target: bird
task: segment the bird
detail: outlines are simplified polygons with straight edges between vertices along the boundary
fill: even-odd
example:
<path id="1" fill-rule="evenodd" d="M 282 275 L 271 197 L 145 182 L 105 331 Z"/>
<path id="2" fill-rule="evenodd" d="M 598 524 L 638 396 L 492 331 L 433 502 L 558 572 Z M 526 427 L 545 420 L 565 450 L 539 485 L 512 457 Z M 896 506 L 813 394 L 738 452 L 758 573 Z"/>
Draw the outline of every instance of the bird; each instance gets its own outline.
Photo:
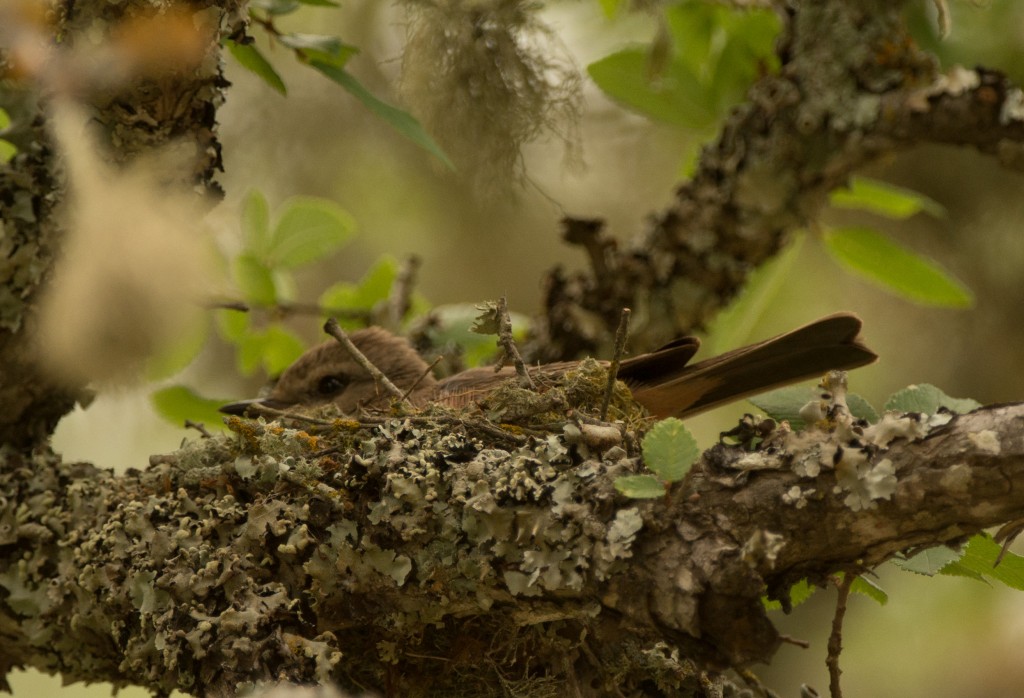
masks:
<path id="1" fill-rule="evenodd" d="M 849 369 L 872 363 L 878 356 L 860 340 L 861 319 L 848 311 L 826 316 L 783 334 L 689 365 L 701 342 L 693 336 L 680 337 L 657 350 L 621 360 L 618 376 L 630 389 L 635 400 L 657 418 L 690 416 L 727 402 L 824 374 L 831 369 Z M 361 409 L 387 408 L 393 400 L 339 342 L 330 340 L 309 349 L 283 372 L 267 396 L 230 403 L 219 408 L 222 413 L 239 416 L 265 408 L 280 410 L 334 403 L 343 415 L 357 415 Z M 408 393 L 408 399 L 415 407 L 435 403 L 458 407 L 474 404 L 502 382 L 517 375 L 511 366 L 495 371 L 494 367 L 472 368 L 439 380 L 432 376 L 428 365 L 404 338 L 376 326 L 350 332 L 351 342 L 400 390 Z M 579 365 L 575 360 L 532 366 L 528 370 L 537 377 L 556 377 Z"/>

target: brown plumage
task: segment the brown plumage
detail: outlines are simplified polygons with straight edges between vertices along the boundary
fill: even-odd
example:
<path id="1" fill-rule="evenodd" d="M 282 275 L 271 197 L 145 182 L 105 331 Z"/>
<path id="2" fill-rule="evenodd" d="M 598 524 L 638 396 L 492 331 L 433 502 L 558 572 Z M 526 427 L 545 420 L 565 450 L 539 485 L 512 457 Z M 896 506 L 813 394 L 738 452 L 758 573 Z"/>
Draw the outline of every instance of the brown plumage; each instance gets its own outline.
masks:
<path id="1" fill-rule="evenodd" d="M 842 313 L 827 316 L 792 331 L 691 365 L 686 365 L 700 346 L 696 337 L 683 337 L 656 351 L 622 360 L 618 376 L 631 388 L 635 399 L 657 417 L 692 415 L 715 406 L 776 387 L 819 376 L 832 369 L 848 369 L 871 363 L 878 357 L 860 341 L 861 320 L 854 314 Z M 296 405 L 311 406 L 333 402 L 346 414 L 354 414 L 362 407 L 387 407 L 391 399 L 339 343 L 332 339 L 305 352 L 284 372 L 267 398 L 237 402 L 221 407 L 222 413 L 243 415 L 251 405 L 285 409 Z M 376 327 L 352 332 L 349 337 L 362 353 L 402 391 L 413 389 L 408 398 L 417 406 L 436 401 L 455 406 L 469 404 L 515 373 L 509 366 L 496 373 L 492 368 L 473 368 L 439 381 L 427 372 L 427 365 L 405 340 Z M 561 362 L 530 368 L 531 372 L 555 376 L 575 366 L 577 362 Z"/>

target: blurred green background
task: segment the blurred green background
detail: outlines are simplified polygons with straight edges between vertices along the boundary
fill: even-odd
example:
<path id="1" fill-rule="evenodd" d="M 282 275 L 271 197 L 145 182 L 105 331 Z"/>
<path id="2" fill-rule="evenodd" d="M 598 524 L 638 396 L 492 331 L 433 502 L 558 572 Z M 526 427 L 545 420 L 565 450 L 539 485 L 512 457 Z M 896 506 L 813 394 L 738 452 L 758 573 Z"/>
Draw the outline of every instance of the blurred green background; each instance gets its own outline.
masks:
<path id="1" fill-rule="evenodd" d="M 227 74 L 233 85 L 219 118 L 224 149 L 226 200 L 210 215 L 212 229 L 225 240 L 238 235 L 239 203 L 250 187 L 264 191 L 273 206 L 293 194 L 319 195 L 337 201 L 357 219 L 359 234 L 343 253 L 300 277 L 298 298 L 312 300 L 338 279 L 355 281 L 383 252 L 423 257 L 418 290 L 433 303 L 477 302 L 507 294 L 513 309 L 530 315 L 539 307 L 541 274 L 559 262 L 572 269 L 586 264 L 582 253 L 560 244 L 558 220 L 566 214 L 607 219 L 609 231 L 625 240 L 644 227 L 647 215 L 664 209 L 700 141 L 711 136 L 652 121 L 621 108 L 585 79 L 581 134 L 584 168 L 566 168 L 561 146 L 552 140 L 532 143 L 523 154 L 528 183 L 510 196 L 488 198 L 450 174 L 323 77 L 295 63 L 283 48 L 262 45 L 290 88 L 287 98 L 273 92 L 248 72 L 229 62 Z M 1024 178 L 967 149 L 923 147 L 879 161 L 865 174 L 922 192 L 948 209 L 943 220 L 920 215 L 903 222 L 869 221 L 909 247 L 928 254 L 973 289 L 977 304 L 966 311 L 913 306 L 837 269 L 812 234 L 802 246 L 776 297 L 745 339 L 759 339 L 835 310 L 852 310 L 863 316 L 867 341 L 881 355 L 880 363 L 853 373 L 850 386 L 879 408 L 889 394 L 910 383 L 934 383 L 951 395 L 989 403 L 1024 399 L 1024 195 Z M 1024 636 L 1024 596 L 968 580 L 918 577 L 884 567 L 878 580 L 891 596 L 886 608 L 858 596 L 851 600 L 842 664 L 847 695 L 958 697 L 1015 695 L 1024 690 L 1024 666 L 1016 659 L 1016 640 Z M 69 459 L 81 459 L 116 468 L 144 467 L 150 454 L 171 451 L 192 434 L 158 420 L 148 402 L 149 386 L 102 394 L 90 408 L 67 416 L 58 429 L 55 447 Z M 984 65 L 1007 70 L 1018 83 L 1024 81 L 1024 3 L 998 0 L 981 7 L 969 2 L 951 2 L 951 33 L 940 42 L 930 1 L 911 7 L 919 40 L 940 54 L 944 64 Z M 347 66 L 374 94 L 399 103 L 395 87 L 408 19 L 395 4 L 363 1 L 335 9 L 309 8 L 287 19 L 288 29 L 338 34 L 362 50 Z M 543 15 L 581 68 L 623 46 L 650 41 L 658 29 L 649 16 L 637 14 L 608 19 L 596 2 L 550 2 Z M 783 696 L 795 696 L 803 682 L 827 690 L 824 657 L 834 591 L 820 593 L 788 617 L 777 614 L 783 632 L 812 642 L 810 650 L 783 646 L 772 666 L 755 671 Z M 237 377 L 227 347 L 212 345 L 189 371 L 189 381 L 211 396 L 249 397 L 262 381 Z M 109 695 L 111 686 L 61 687 L 59 680 L 28 672 L 12 676 L 15 697 Z M 710 445 L 749 405 L 740 403 L 688 421 L 702 445 Z M 297 320 L 294 327 L 310 341 L 318 339 L 317 320 Z M 863 214 L 835 212 L 831 222 L 864 222 Z M 145 695 L 134 688 L 119 695 Z"/>

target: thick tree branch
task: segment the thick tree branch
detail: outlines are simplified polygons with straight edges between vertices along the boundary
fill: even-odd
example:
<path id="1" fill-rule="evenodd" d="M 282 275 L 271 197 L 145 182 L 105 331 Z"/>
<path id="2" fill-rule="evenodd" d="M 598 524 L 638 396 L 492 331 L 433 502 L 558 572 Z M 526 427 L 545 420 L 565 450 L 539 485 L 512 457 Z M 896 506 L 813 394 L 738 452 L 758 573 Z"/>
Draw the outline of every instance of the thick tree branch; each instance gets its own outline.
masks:
<path id="1" fill-rule="evenodd" d="M 170 11 L 155 16 L 152 3 L 60 2 L 52 13 L 53 26 L 36 25 L 17 14 L 31 4 L 0 5 L 0 74 L 4 74 L 18 58 L 12 47 L 28 44 L 45 46 L 47 54 L 28 84 L 20 85 L 8 78 L 0 87 L 0 107 L 6 108 L 16 128 L 12 138 L 20 150 L 11 162 L 0 166 L 0 371 L 0 443 L 33 444 L 49 436 L 60 417 L 86 398 L 80 387 L 61 385 L 39 367 L 36 330 L 39 299 L 64 240 L 65 167 L 52 141 L 49 123 L 53 99 L 69 98 L 89 110 L 92 124 L 99 130 L 106 158 L 123 165 L 170 144 L 190 149 L 182 170 L 172 173 L 165 183 L 184 185 L 206 196 L 220 194 L 213 175 L 221 168 L 220 145 L 216 137 L 216 112 L 227 84 L 221 73 L 218 27 L 226 34 L 240 33 L 247 18 L 241 1 L 189 0 L 181 17 Z M 182 44 L 195 39 L 206 40 L 183 70 L 173 69 Z M 212 27 L 208 33 L 194 31 L 199 26 Z"/>
<path id="2" fill-rule="evenodd" d="M 608 355 L 620 308 L 630 306 L 645 323 L 633 322 L 634 346 L 656 346 L 701 327 L 742 288 L 749 272 L 778 252 L 793 232 L 819 217 L 830 191 L 845 184 L 851 175 L 876 159 L 924 143 L 965 145 L 996 156 L 1001 164 L 1019 169 L 1024 165 L 1024 102 L 1021 90 L 996 71 L 955 69 L 948 75 L 939 74 L 934 58 L 918 49 L 902 20 L 903 2 L 872 0 L 863 2 L 804 2 L 789 11 L 779 43 L 780 72 L 760 78 L 749 90 L 746 101 L 731 113 L 716 139 L 704 149 L 694 176 L 677 189 L 675 202 L 630 243 L 616 247 L 597 220 L 568 220 L 563 238 L 586 249 L 592 269 L 570 274 L 557 267 L 547 275 L 545 314 L 534 323 L 535 343 L 527 347 L 531 358 L 549 362 L 584 354 Z"/>
<path id="3" fill-rule="evenodd" d="M 949 543 L 1024 514 L 1024 404 L 986 408 L 931 428 L 912 417 L 852 438 L 845 428 L 796 434 L 777 429 L 757 452 L 727 445 L 714 446 L 668 500 L 632 501 L 615 492 L 613 480 L 640 467 L 636 453 L 616 447 L 600 456 L 568 436 L 534 440 L 515 450 L 495 450 L 460 429 L 433 429 L 397 419 L 363 431 L 346 421 L 317 435 L 232 418 L 235 438 L 200 439 L 143 471 L 117 476 L 84 464 L 64 464 L 48 451 L 26 457 L 4 449 L 0 490 L 20 507 L 4 507 L 0 521 L 0 655 L 3 672 L 20 665 L 62 672 L 67 680 L 104 680 L 207 695 L 230 695 L 238 682 L 277 678 L 301 682 L 334 680 L 351 687 L 371 686 L 405 695 L 435 695 L 472 677 L 480 689 L 501 680 L 528 681 L 530 676 L 632 687 L 687 671 L 685 662 L 666 660 L 674 647 L 719 667 L 770 659 L 781 641 L 759 600 L 766 589 L 778 597 L 798 578 L 822 581 L 832 572 L 868 568 L 907 548 Z M 682 695 L 665 684 L 651 695 Z"/>

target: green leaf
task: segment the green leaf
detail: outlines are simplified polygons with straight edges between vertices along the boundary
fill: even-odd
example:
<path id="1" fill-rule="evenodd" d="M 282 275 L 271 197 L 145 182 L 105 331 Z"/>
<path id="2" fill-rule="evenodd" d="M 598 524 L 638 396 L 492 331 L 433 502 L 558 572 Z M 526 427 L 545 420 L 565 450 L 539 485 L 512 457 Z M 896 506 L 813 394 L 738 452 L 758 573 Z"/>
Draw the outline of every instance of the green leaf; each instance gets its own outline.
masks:
<path id="1" fill-rule="evenodd" d="M 710 98 L 698 78 L 685 66 L 677 62 L 669 63 L 657 77 L 650 76 L 649 53 L 642 49 L 625 49 L 590 64 L 587 69 L 591 78 L 608 96 L 625 106 L 644 115 L 679 127 L 700 130 L 711 126 L 716 117 Z"/>
<path id="2" fill-rule="evenodd" d="M 345 43 L 337 36 L 300 33 L 284 34 L 278 37 L 282 44 L 299 52 L 306 61 L 317 61 L 341 70 L 350 58 L 358 53 L 358 48 Z"/>
<path id="3" fill-rule="evenodd" d="M 708 96 L 708 100 L 719 116 L 742 98 L 751 83 L 767 70 L 775 71 L 779 63 L 773 46 L 781 26 L 774 12 L 763 10 L 736 10 L 711 3 L 691 2 L 670 5 L 664 12 L 673 42 L 673 52 L 676 60 L 697 76 Z"/>
<path id="4" fill-rule="evenodd" d="M 7 163 L 17 154 L 18 150 L 14 144 L 4 139 L 0 139 L 0 163 Z"/>
<path id="5" fill-rule="evenodd" d="M 1014 589 L 1024 590 L 1024 557 L 1008 552 L 1003 556 L 998 565 L 995 564 L 1003 547 L 986 534 L 978 534 L 971 538 L 959 560 L 943 568 L 940 573 L 962 576 L 980 575 L 985 578 L 998 581 Z"/>
<path id="6" fill-rule="evenodd" d="M 947 395 L 933 384 L 919 384 L 909 386 L 893 394 L 886 402 L 885 409 L 900 412 L 917 412 L 931 415 L 936 413 L 941 406 L 955 413 L 963 414 L 981 407 L 981 403 L 969 398 L 954 398 Z"/>
<path id="7" fill-rule="evenodd" d="M 924 305 L 958 308 L 967 307 L 973 304 L 973 295 L 965 286 L 937 264 L 898 244 L 872 229 L 857 227 L 828 230 L 824 237 L 826 249 L 844 267 L 909 300 Z"/>
<path id="8" fill-rule="evenodd" d="M 165 379 L 179 372 L 191 363 L 204 347 L 209 337 L 211 326 L 208 314 L 198 315 L 193 323 L 173 343 L 160 347 L 158 353 L 148 359 L 146 366 L 146 374 L 148 380 L 155 381 Z"/>
<path id="9" fill-rule="evenodd" d="M 154 392 L 150 397 L 152 403 L 157 413 L 165 419 L 175 424 L 183 425 L 186 419 L 201 423 L 210 428 L 224 428 L 222 420 L 223 416 L 218 409 L 230 400 L 216 400 L 204 398 L 185 386 L 175 385 Z"/>
<path id="10" fill-rule="evenodd" d="M 261 261 L 250 253 L 242 253 L 232 261 L 232 276 L 247 302 L 258 305 L 270 306 L 277 302 L 278 294 L 271 270 Z"/>
<path id="11" fill-rule="evenodd" d="M 895 559 L 894 564 L 901 569 L 918 574 L 929 576 L 933 576 L 941 571 L 945 567 L 961 557 L 961 553 L 946 546 L 937 546 L 920 552 L 908 559 Z"/>
<path id="12" fill-rule="evenodd" d="M 332 285 L 320 296 L 319 303 L 322 308 L 337 310 L 359 310 L 372 311 L 375 306 L 388 298 L 398 271 L 399 264 L 391 255 L 382 255 L 364 275 L 357 284 L 343 282 Z"/>
<path id="13" fill-rule="evenodd" d="M 339 7 L 340 4 L 331 0 L 299 0 L 302 4 L 312 6 L 335 7 Z"/>
<path id="14" fill-rule="evenodd" d="M 262 354 L 261 362 L 268 375 L 274 376 L 279 374 L 299 357 L 305 349 L 304 343 L 292 332 L 279 325 L 271 325 L 263 335 Z"/>
<path id="15" fill-rule="evenodd" d="M 800 605 L 806 601 L 813 595 L 817 588 L 809 583 L 806 579 L 802 579 L 791 586 L 788 591 L 790 604 L 794 608 Z M 782 606 L 781 602 L 763 597 L 762 602 L 767 610 L 781 610 Z"/>
<path id="16" fill-rule="evenodd" d="M 800 430 L 807 426 L 800 414 L 801 409 L 810 401 L 818 398 L 818 389 L 798 386 L 788 386 L 748 398 L 748 401 L 777 421 L 787 420 L 793 429 Z M 847 405 L 853 417 L 871 422 L 877 422 L 880 416 L 867 401 L 857 394 L 847 393 Z"/>
<path id="17" fill-rule="evenodd" d="M 240 373 L 245 376 L 253 375 L 262 364 L 265 344 L 265 335 L 261 333 L 250 333 L 236 341 L 236 365 Z"/>
<path id="18" fill-rule="evenodd" d="M 269 206 L 265 197 L 262 193 L 256 190 L 250 190 L 242 202 L 241 223 L 243 242 L 246 251 L 259 258 L 266 258 L 271 240 L 269 220 Z"/>
<path id="19" fill-rule="evenodd" d="M 340 85 L 402 135 L 433 155 L 447 168 L 454 171 L 455 166 L 441 148 L 429 135 L 418 121 L 408 113 L 392 106 L 376 98 L 349 73 L 336 66 L 324 61 L 313 59 L 309 64 L 336 83 Z"/>
<path id="20" fill-rule="evenodd" d="M 301 355 L 305 348 L 303 342 L 293 333 L 280 325 L 271 325 L 262 331 L 246 332 L 232 339 L 236 347 L 236 364 L 239 372 L 245 375 L 251 375 L 261 368 L 270 376 L 278 375 Z"/>
<path id="21" fill-rule="evenodd" d="M 880 418 L 878 413 L 868 401 L 858 394 L 854 393 L 847 393 L 847 405 L 852 415 L 858 419 L 863 419 L 871 423 L 877 422 Z"/>
<path id="22" fill-rule="evenodd" d="M 696 441 L 686 428 L 681 420 L 670 417 L 655 424 L 644 437 L 642 443 L 643 461 L 648 468 L 666 482 L 675 482 L 682 479 L 700 454 Z"/>
<path id="23" fill-rule="evenodd" d="M 940 204 L 918 192 L 893 185 L 885 182 L 864 177 L 855 176 L 851 178 L 847 188 L 833 190 L 830 194 L 830 204 L 838 208 L 866 210 L 894 219 L 905 219 L 923 211 L 935 217 L 945 217 L 946 211 Z"/>
<path id="24" fill-rule="evenodd" d="M 279 221 L 273 230 L 265 257 L 266 265 L 271 268 L 292 268 L 324 258 L 337 250 L 353 237 L 356 223 L 349 213 L 330 200 L 306 196 L 296 196 L 288 199 L 282 206 Z"/>
<path id="25" fill-rule="evenodd" d="M 288 93 L 282 78 L 254 44 L 240 44 L 229 39 L 225 39 L 224 44 L 235 59 L 239 64 L 259 77 L 272 88 L 284 96 Z"/>
<path id="26" fill-rule="evenodd" d="M 614 485 L 619 492 L 628 497 L 635 499 L 647 499 L 665 496 L 666 490 L 664 483 L 651 475 L 634 475 L 616 478 Z"/>
<path id="27" fill-rule="evenodd" d="M 599 3 L 606 18 L 612 18 L 618 15 L 624 6 L 626 0 L 599 0 Z"/>
<path id="28" fill-rule="evenodd" d="M 215 318 L 219 332 L 223 338 L 231 342 L 237 342 L 243 340 L 249 333 L 250 322 L 251 314 L 246 312 L 224 309 L 218 309 L 215 313 Z"/>
<path id="29" fill-rule="evenodd" d="M 851 586 L 851 591 L 868 597 L 872 599 L 882 606 L 886 605 L 888 598 L 888 594 L 875 582 L 863 576 L 858 576 L 853 582 Z"/>
<path id="30" fill-rule="evenodd" d="M 10 117 L 7 111 L 0 107 L 0 131 L 4 130 L 10 127 L 11 122 Z"/>

